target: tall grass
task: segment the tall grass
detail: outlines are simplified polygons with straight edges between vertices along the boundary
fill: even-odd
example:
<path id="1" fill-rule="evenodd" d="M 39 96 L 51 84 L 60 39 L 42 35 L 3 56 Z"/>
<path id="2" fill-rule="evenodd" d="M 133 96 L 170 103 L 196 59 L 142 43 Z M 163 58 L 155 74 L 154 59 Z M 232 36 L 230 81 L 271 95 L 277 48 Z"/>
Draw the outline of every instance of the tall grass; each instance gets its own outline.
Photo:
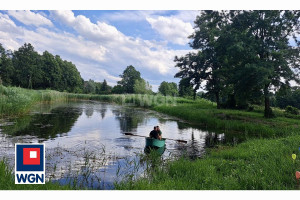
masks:
<path id="1" fill-rule="evenodd" d="M 25 185 L 21 184 L 17 185 L 15 184 L 14 175 L 12 171 L 13 170 L 8 167 L 9 166 L 6 162 L 5 160 L 1 160 L 0 163 L 0 190 L 68 190 L 72 188 L 68 185 L 64 186 L 62 186 L 57 183 L 47 182 L 44 184 L 38 185 L 40 184 L 33 184 Z"/>
<path id="2" fill-rule="evenodd" d="M 35 104 L 39 102 L 47 102 L 62 101 L 66 101 L 67 99 L 67 93 L 57 92 L 59 91 L 47 90 L 30 90 L 17 87 L 5 87 L 1 85 L 0 86 L 0 113 L 1 117 L 7 116 L 11 116 L 23 114 L 29 111 L 31 107 Z"/>
<path id="3" fill-rule="evenodd" d="M 88 100 L 103 101 L 107 102 L 116 103 L 123 105 L 135 106 L 140 107 L 149 108 L 153 107 L 157 105 L 174 105 L 179 101 L 186 102 L 190 102 L 190 100 L 179 98 L 167 96 L 157 95 L 150 95 L 144 94 L 146 95 L 138 94 L 122 94 L 104 95 L 100 95 L 80 94 L 68 94 L 68 99 L 71 100 L 79 100 L 83 99 Z"/>
<path id="4" fill-rule="evenodd" d="M 212 152 L 204 158 L 194 161 L 190 161 L 185 158 L 182 158 L 176 161 L 168 162 L 165 167 L 158 167 L 145 177 L 131 183 L 123 182 L 116 184 L 116 189 L 137 190 L 162 190 L 170 189 L 175 190 L 289 190 L 298 189 L 299 187 L 295 178 L 295 172 L 300 169 L 299 151 L 298 151 L 300 135 L 277 139 L 257 139 L 248 141 L 239 145 L 234 148 L 224 148 L 212 150 Z M 291 156 L 294 151 L 297 155 L 297 159 L 294 164 Z"/>
<path id="5" fill-rule="evenodd" d="M 44 102 L 48 103 L 60 101 L 88 100 L 102 101 L 121 104 L 124 105 L 130 105 L 148 108 L 152 107 L 156 105 L 173 105 L 177 103 L 176 101 L 186 102 L 191 102 L 191 100 L 181 98 L 167 97 L 159 95 L 141 95 L 137 94 L 117 95 L 100 95 L 80 94 L 76 94 L 60 92 L 51 90 L 32 90 L 16 87 L 7 87 L 0 85 L 0 112 L 1 118 L 7 116 L 11 116 L 20 115 L 25 113 L 29 111 L 32 106 L 37 103 Z"/>

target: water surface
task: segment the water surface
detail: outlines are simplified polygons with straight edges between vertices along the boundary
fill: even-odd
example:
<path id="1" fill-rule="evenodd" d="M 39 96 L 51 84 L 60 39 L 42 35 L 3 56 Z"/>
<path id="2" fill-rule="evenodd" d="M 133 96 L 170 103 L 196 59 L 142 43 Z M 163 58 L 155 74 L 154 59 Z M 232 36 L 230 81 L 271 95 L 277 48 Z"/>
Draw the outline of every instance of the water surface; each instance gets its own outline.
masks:
<path id="1" fill-rule="evenodd" d="M 14 166 L 14 143 L 45 143 L 46 147 L 46 176 L 48 180 L 58 181 L 62 184 L 66 184 L 71 181 L 76 180 L 77 185 L 90 188 L 105 189 L 112 189 L 114 182 L 122 179 L 122 175 L 131 170 L 136 170 L 135 175 L 142 176 L 143 172 L 143 168 L 138 165 L 138 155 L 143 154 L 146 140 L 142 137 L 126 136 L 123 132 L 129 132 L 143 136 L 148 136 L 153 127 L 159 125 L 165 138 L 186 140 L 189 143 L 185 144 L 170 140 L 166 140 L 166 150 L 161 159 L 170 159 L 182 156 L 187 156 L 193 159 L 198 158 L 205 154 L 206 148 L 211 147 L 217 144 L 237 140 L 233 137 L 226 136 L 221 132 L 217 133 L 201 129 L 169 116 L 145 109 L 121 106 L 120 105 L 89 101 L 54 104 L 42 104 L 38 105 L 27 115 L 13 119 L 8 119 L 0 121 L 0 158 L 6 157 L 11 166 Z"/>

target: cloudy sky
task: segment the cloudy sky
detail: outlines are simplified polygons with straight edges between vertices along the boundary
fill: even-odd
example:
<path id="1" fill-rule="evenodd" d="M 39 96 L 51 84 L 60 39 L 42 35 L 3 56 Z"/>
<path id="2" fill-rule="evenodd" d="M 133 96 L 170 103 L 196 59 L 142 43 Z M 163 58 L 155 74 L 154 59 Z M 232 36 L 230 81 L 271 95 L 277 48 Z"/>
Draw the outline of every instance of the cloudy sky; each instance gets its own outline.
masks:
<path id="1" fill-rule="evenodd" d="M 0 42 L 7 49 L 16 50 L 25 43 L 31 43 L 40 54 L 46 50 L 55 55 L 59 55 L 64 59 L 72 62 L 76 65 L 82 76 L 85 80 L 92 79 L 96 81 L 102 81 L 106 79 L 110 85 L 115 85 L 118 80 L 120 80 L 119 76 L 128 65 L 133 65 L 137 70 L 141 72 L 142 77 L 146 80 L 153 86 L 153 90 L 157 91 L 158 86 L 162 81 L 177 82 L 180 80 L 174 78 L 174 74 L 178 71 L 175 67 L 174 59 L 175 55 L 180 56 L 185 54 L 192 50 L 188 44 L 189 40 L 187 37 L 193 33 L 193 23 L 199 11 L 122 11 L 65 11 L 61 10 L 57 11 L 6 11 L 2 10 L 0 13 Z"/>

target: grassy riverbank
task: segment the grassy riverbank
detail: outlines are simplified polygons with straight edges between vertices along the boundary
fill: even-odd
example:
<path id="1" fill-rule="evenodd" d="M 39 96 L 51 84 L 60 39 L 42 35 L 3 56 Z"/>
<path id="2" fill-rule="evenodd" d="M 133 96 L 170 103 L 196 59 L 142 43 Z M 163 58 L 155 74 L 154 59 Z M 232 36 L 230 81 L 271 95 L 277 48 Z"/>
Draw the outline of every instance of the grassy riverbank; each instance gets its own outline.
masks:
<path id="1" fill-rule="evenodd" d="M 220 146 L 213 150 L 202 159 L 194 161 L 190 161 L 183 158 L 177 161 L 165 163 L 159 167 L 154 169 L 155 173 L 151 173 L 146 177 L 133 182 L 126 182 L 116 185 L 116 189 L 295 189 L 296 181 L 294 175 L 296 170 L 300 170 L 300 163 L 297 159 L 295 165 L 291 158 L 292 151 L 298 152 L 298 148 L 300 144 L 300 117 L 296 115 L 288 115 L 283 111 L 275 108 L 274 111 L 276 118 L 268 119 L 263 118 L 263 107 L 256 106 L 253 111 L 248 111 L 217 109 L 215 103 L 203 99 L 199 99 L 195 101 L 189 99 L 147 95 L 94 95 L 62 93 L 49 90 L 28 90 L 20 88 L 0 86 L 0 93 L 1 97 L 0 106 L 0 115 L 3 117 L 23 114 L 29 111 L 32 105 L 41 102 L 48 102 L 78 100 L 81 99 L 88 100 L 103 101 L 146 108 L 177 117 L 186 121 L 209 129 L 213 129 L 232 134 L 241 135 L 246 139 L 243 143 L 233 147 L 225 146 Z M 0 188 L 3 189 L 1 183 Z"/>
<path id="2" fill-rule="evenodd" d="M 37 103 L 44 102 L 66 101 L 67 99 L 67 93 L 57 92 L 59 91 L 47 90 L 30 90 L 17 87 L 5 87 L 1 85 L 0 86 L 0 114 L 1 118 L 8 116 L 10 117 L 12 116 L 21 115 L 29 111 L 32 106 Z"/>
<path id="3" fill-rule="evenodd" d="M 47 184 L 35 185 L 37 184 L 29 185 L 17 185 L 15 184 L 14 175 L 12 171 L 5 162 L 6 161 L 2 160 L 0 162 L 0 190 L 68 190 L 73 189 L 69 186 L 62 186 L 56 183 L 48 182 L 45 183 Z"/>
<path id="4" fill-rule="evenodd" d="M 124 182 L 116 185 L 116 189 L 129 190 L 211 190 L 288 190 L 299 189 L 295 177 L 295 171 L 300 170 L 300 164 L 298 147 L 299 145 L 300 135 L 277 139 L 256 139 L 240 144 L 233 148 L 223 147 L 212 150 L 210 154 L 203 158 L 194 161 L 190 161 L 183 158 L 177 161 L 168 162 L 162 167 L 156 167 L 146 178 L 142 178 L 136 181 Z M 293 163 L 292 156 L 294 150 L 297 155 L 296 163 Z"/>
<path id="5" fill-rule="evenodd" d="M 201 102 L 199 103 L 187 103 L 179 104 L 176 106 L 167 106 L 163 105 L 159 106 L 155 106 L 153 109 L 160 112 L 183 119 L 194 124 L 201 125 L 202 127 L 215 129 L 221 131 L 225 133 L 229 132 L 233 132 L 240 135 L 243 134 L 247 138 L 266 138 L 287 136 L 294 132 L 299 132 L 300 125 L 300 121 L 298 116 L 292 116 L 292 118 L 288 118 L 284 116 L 285 114 L 283 111 L 277 110 L 277 118 L 267 119 L 263 117 L 263 109 L 257 106 L 255 112 L 251 112 L 236 110 L 232 110 L 218 109 L 214 106 L 205 105 L 205 103 Z"/>

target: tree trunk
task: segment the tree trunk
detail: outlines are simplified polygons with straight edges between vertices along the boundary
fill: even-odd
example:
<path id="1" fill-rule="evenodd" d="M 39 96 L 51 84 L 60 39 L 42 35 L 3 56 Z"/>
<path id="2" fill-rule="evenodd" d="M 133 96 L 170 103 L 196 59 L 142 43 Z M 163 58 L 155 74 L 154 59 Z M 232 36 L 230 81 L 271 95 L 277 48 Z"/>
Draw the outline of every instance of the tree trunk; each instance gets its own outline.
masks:
<path id="1" fill-rule="evenodd" d="M 268 88 L 268 85 L 265 85 L 264 91 L 265 103 L 264 117 L 267 118 L 275 117 L 274 116 L 272 110 L 270 106 L 270 100 Z"/>

